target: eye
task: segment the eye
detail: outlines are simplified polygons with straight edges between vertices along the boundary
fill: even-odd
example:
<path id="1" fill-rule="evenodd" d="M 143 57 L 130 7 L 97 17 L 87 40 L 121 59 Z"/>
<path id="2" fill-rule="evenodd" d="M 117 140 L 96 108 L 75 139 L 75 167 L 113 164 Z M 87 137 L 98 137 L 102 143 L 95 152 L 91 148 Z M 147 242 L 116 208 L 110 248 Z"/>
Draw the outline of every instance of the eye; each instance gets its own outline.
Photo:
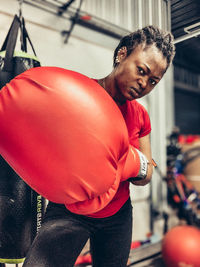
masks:
<path id="1" fill-rule="evenodd" d="M 152 86 L 155 86 L 157 82 L 153 79 L 151 79 L 149 80 Z"/>
<path id="2" fill-rule="evenodd" d="M 146 74 L 143 68 L 139 67 L 137 67 L 138 69 L 139 74 L 141 75 L 145 75 Z"/>

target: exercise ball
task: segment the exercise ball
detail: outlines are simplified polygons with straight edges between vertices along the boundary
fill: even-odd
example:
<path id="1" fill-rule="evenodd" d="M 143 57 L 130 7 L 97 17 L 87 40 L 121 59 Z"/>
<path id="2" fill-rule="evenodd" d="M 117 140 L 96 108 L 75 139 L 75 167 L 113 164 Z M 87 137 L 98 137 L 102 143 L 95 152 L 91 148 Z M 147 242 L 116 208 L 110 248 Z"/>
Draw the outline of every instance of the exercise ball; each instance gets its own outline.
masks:
<path id="1" fill-rule="evenodd" d="M 163 259 L 167 267 L 200 267 L 200 230 L 197 228 L 193 226 L 183 225 L 185 226 L 177 226 L 173 228 L 167 232 L 163 239 L 162 246 L 162 253 Z"/>

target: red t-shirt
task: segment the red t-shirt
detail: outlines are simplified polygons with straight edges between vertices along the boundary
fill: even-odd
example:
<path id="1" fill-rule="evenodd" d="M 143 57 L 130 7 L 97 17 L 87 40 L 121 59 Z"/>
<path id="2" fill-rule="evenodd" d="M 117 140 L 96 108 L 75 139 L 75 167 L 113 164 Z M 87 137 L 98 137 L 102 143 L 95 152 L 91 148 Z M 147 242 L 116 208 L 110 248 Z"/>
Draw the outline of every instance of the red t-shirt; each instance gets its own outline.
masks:
<path id="1" fill-rule="evenodd" d="M 128 101 L 123 105 L 119 107 L 122 113 L 126 123 L 129 135 L 130 144 L 137 148 L 139 148 L 139 138 L 145 136 L 151 132 L 151 125 L 150 121 L 149 116 L 145 108 L 139 103 L 135 100 L 131 101 Z M 114 215 L 124 204 L 128 199 L 130 194 L 129 189 L 129 181 L 125 181 L 120 183 L 118 190 L 115 195 L 111 202 L 103 209 L 95 213 L 86 216 L 97 218 L 102 218 Z"/>

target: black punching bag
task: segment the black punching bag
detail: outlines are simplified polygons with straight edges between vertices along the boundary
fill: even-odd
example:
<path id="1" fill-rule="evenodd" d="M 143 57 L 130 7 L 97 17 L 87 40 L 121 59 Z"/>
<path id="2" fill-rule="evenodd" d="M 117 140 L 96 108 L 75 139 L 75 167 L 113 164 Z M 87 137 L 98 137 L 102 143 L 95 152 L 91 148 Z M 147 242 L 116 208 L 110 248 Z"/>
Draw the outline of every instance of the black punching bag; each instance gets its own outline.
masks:
<path id="1" fill-rule="evenodd" d="M 30 246 L 40 227 L 45 208 L 45 199 L 43 198 L 30 188 L 13 170 L 0 155 L 0 263 L 10 263 L 17 264 L 23 261 Z M 40 63 L 36 56 L 34 49 L 25 27 L 25 23 L 23 17 L 18 17 L 16 14 L 15 16 L 0 52 L 0 89 L 8 82 L 17 75 L 30 68 L 40 66 Z M 16 45 L 18 32 L 21 32 L 21 50 L 23 51 L 18 52 L 14 50 Z M 28 40 L 32 48 L 34 56 L 27 54 L 27 40 Z M 23 133 L 21 137 L 23 139 Z"/>

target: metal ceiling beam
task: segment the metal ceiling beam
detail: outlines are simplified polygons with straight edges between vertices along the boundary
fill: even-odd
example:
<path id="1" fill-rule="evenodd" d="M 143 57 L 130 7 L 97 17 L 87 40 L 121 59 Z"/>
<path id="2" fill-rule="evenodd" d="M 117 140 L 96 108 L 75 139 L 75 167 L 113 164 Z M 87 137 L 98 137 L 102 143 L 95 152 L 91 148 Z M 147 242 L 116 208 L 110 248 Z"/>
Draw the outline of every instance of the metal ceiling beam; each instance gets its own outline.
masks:
<path id="1" fill-rule="evenodd" d="M 196 36 L 200 35 L 200 30 L 199 30 L 192 32 L 182 36 L 175 39 L 174 43 L 176 44 L 184 41 L 188 39 L 190 39 L 194 37 L 198 37 Z"/>
<path id="2" fill-rule="evenodd" d="M 75 0 L 69 0 L 68 2 L 64 4 L 59 8 L 58 15 L 62 15 L 64 11 L 65 13 L 67 10 L 70 6 L 71 5 L 72 5 Z"/>
<path id="3" fill-rule="evenodd" d="M 86 14 L 86 12 L 80 11 L 80 16 L 77 18 L 76 23 L 77 24 L 99 32 L 115 38 L 120 39 L 125 35 L 130 33 L 129 31 L 125 29 L 111 23 L 100 18 L 99 18 L 87 13 L 87 15 L 91 15 L 91 19 L 89 20 L 85 20 L 81 18 Z M 67 10 L 67 13 L 66 11 L 60 14 L 59 13 L 63 5 L 60 5 L 56 0 L 53 4 L 51 1 L 45 0 L 41 1 L 37 0 L 31 1 L 33 0 L 24 0 L 24 3 L 40 9 L 50 13 L 61 17 L 64 19 L 72 20 L 76 12 L 76 9 L 70 6 Z"/>

